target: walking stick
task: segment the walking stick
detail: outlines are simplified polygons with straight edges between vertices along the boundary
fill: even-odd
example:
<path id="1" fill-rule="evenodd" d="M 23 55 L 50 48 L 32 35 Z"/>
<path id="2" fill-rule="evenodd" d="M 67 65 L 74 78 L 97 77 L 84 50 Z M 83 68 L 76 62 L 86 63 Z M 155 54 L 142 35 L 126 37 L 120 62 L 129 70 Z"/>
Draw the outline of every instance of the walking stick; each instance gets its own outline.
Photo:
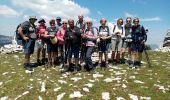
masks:
<path id="1" fill-rule="evenodd" d="M 144 45 L 144 51 L 148 65 L 151 69 L 152 66 L 151 65 L 150 59 L 147 52 L 146 47 L 146 45 Z"/>

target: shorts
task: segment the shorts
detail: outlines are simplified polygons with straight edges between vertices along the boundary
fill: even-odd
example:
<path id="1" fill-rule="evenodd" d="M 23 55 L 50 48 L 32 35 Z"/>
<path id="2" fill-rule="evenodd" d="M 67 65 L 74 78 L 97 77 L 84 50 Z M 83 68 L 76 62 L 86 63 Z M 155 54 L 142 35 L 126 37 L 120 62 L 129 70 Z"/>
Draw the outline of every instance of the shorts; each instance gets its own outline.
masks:
<path id="1" fill-rule="evenodd" d="M 33 54 L 34 53 L 35 41 L 34 39 L 29 39 L 28 42 L 24 41 L 22 41 L 23 48 L 24 50 L 24 54 Z"/>
<path id="2" fill-rule="evenodd" d="M 144 44 L 136 43 L 132 43 L 131 50 L 135 52 L 141 52 L 142 53 L 144 49 L 145 44 L 144 46 Z"/>
<path id="3" fill-rule="evenodd" d="M 80 48 L 79 46 L 71 46 L 68 51 L 68 57 L 71 58 L 72 58 L 72 55 L 74 55 L 74 58 L 79 58 L 79 54 Z"/>
<path id="4" fill-rule="evenodd" d="M 112 39 L 112 51 L 116 51 L 120 52 L 122 47 L 122 40 L 116 41 L 118 40 Z"/>
<path id="5" fill-rule="evenodd" d="M 44 49 L 45 47 L 45 43 L 41 40 L 37 40 L 36 43 L 37 49 Z"/>
<path id="6" fill-rule="evenodd" d="M 58 44 L 47 43 L 47 51 L 48 53 L 53 52 L 58 52 Z"/>
<path id="7" fill-rule="evenodd" d="M 105 41 L 102 42 L 102 41 L 98 43 L 98 48 L 99 52 L 107 52 L 108 50 L 108 43 Z"/>

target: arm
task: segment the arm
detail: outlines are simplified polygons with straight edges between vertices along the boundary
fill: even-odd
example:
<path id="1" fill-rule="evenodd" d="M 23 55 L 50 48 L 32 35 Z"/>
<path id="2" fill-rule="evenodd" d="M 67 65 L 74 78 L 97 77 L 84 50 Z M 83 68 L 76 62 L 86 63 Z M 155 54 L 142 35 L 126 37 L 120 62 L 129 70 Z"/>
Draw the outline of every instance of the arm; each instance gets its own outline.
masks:
<path id="1" fill-rule="evenodd" d="M 25 35 L 23 32 L 23 28 L 21 26 L 18 28 L 18 32 L 22 38 L 22 39 L 26 41 L 30 39 L 26 36 Z"/>

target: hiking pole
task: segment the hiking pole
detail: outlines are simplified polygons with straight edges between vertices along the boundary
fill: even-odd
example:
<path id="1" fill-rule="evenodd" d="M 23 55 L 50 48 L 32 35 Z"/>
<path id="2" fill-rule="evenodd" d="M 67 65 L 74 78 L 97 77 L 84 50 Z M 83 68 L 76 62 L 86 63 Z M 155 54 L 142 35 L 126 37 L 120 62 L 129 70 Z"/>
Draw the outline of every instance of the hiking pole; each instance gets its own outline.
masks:
<path id="1" fill-rule="evenodd" d="M 151 69 L 152 66 L 151 65 L 150 59 L 147 52 L 145 43 L 144 45 L 144 51 L 148 65 Z"/>

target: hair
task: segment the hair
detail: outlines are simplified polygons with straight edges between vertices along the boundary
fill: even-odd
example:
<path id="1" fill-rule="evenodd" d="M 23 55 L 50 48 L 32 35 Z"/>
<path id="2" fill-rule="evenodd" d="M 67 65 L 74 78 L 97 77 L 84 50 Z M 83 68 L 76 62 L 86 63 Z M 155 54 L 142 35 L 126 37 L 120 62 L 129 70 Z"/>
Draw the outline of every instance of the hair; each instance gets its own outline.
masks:
<path id="1" fill-rule="evenodd" d="M 49 22 L 49 24 L 55 23 L 55 20 L 53 19 L 52 18 Z"/>
<path id="2" fill-rule="evenodd" d="M 134 20 L 138 20 L 139 23 L 139 19 L 140 18 L 136 17 L 133 19 L 133 23 L 136 21 Z"/>
<path id="3" fill-rule="evenodd" d="M 103 17 L 100 21 L 101 24 L 104 19 L 105 23 L 108 21 L 104 18 Z"/>
<path id="4" fill-rule="evenodd" d="M 117 21 L 117 25 L 121 19 L 123 22 L 123 19 L 122 18 L 118 18 Z"/>

